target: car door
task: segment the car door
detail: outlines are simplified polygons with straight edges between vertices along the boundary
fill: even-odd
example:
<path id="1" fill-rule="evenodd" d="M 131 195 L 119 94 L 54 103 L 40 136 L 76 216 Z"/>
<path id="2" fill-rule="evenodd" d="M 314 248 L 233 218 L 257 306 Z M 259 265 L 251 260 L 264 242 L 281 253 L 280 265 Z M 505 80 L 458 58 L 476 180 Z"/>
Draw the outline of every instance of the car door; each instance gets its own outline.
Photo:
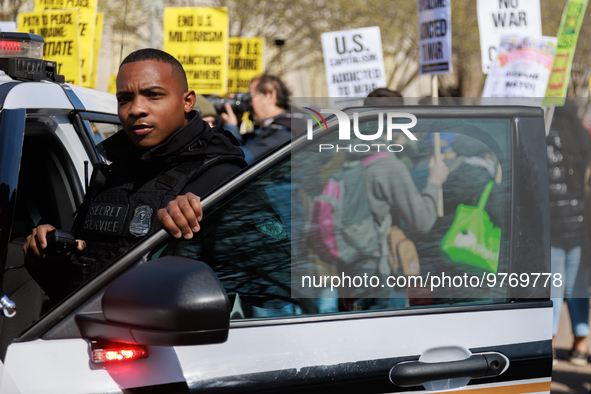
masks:
<path id="1" fill-rule="evenodd" d="M 413 181 L 394 185 L 423 200 L 420 190 L 428 187 L 428 164 L 434 131 L 448 134 L 451 149 L 456 138 L 478 148 L 473 156 L 457 155 L 469 172 L 453 173 L 460 189 L 442 187 L 452 211 L 421 232 L 415 228 L 411 212 L 419 214 L 413 204 L 393 203 L 391 218 L 417 246 L 421 272 L 413 278 L 393 269 L 382 278 L 374 266 L 355 271 L 359 265 L 343 267 L 343 261 L 323 261 L 311 245 L 319 235 L 310 232 L 315 205 L 332 176 L 355 161 L 337 153 L 392 148 L 386 141 L 380 148 L 361 139 L 344 142 L 338 138 L 339 122 L 335 116 L 302 137 L 245 171 L 202 201 L 205 213 L 200 234 L 192 240 L 171 240 L 163 230 L 150 236 L 29 328 L 8 347 L 4 368 L 23 392 L 143 392 L 150 389 L 164 392 L 317 391 L 405 392 L 409 391 L 459 389 L 477 392 L 549 392 L 551 376 L 551 314 L 550 287 L 557 278 L 549 274 L 549 225 L 543 115 L 540 108 L 516 107 L 407 107 L 398 111 L 416 116 L 417 143 L 400 140 L 397 155 L 405 167 L 396 167 Z M 79 322 L 89 316 L 102 316 L 102 326 L 122 327 L 108 318 L 112 291 L 109 284 L 118 283 L 126 274 L 166 258 L 186 258 L 204 261 L 216 274 L 229 297 L 227 306 L 231 318 L 226 342 L 215 340 L 166 346 L 149 344 L 148 358 L 100 363 L 91 362 L 98 340 L 121 338 L 116 334 L 97 333 Z M 483 194 L 482 181 L 471 177 L 473 173 L 488 174 L 495 185 L 484 210 L 501 233 L 491 238 L 499 243 L 496 267 L 484 269 L 469 258 L 459 261 L 442 250 L 443 238 L 450 231 L 460 205 L 474 206 Z M 388 107 L 348 110 L 347 117 L 357 111 L 358 133 L 364 135 L 388 128 Z M 342 282 L 352 275 L 350 288 L 336 286 L 336 277 Z M 363 280 L 371 268 L 380 282 Z M 377 178 L 391 176 L 391 170 L 374 173 Z M 165 274 L 156 282 L 173 283 Z M 367 187 L 365 177 L 357 187 Z"/>

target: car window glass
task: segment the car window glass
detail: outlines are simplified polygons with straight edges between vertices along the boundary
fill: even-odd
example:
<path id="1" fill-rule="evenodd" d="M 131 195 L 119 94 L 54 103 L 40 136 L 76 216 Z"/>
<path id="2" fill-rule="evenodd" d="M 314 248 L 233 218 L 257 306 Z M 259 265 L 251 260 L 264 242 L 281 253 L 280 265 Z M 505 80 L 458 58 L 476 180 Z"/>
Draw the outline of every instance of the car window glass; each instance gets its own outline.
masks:
<path id="1" fill-rule="evenodd" d="M 71 228 L 73 221 L 73 215 L 77 208 L 74 196 L 77 188 L 81 194 L 81 186 L 78 182 L 73 164 L 64 146 L 54 133 L 37 123 L 31 123 L 27 125 L 24 138 L 18 188 L 20 195 L 28 197 L 17 200 L 17 206 L 16 217 L 13 223 L 13 232 L 12 237 L 26 236 L 30 234 L 33 228 L 41 224 L 50 223 L 61 228 Z"/>
<path id="2" fill-rule="evenodd" d="M 120 128 L 119 124 L 106 123 L 94 122 L 90 122 L 90 126 L 91 126 L 96 143 L 99 143 L 103 141 L 116 133 Z"/>
<path id="3" fill-rule="evenodd" d="M 390 309 L 505 300 L 507 284 L 499 275 L 508 272 L 510 199 L 510 121 L 506 119 L 424 119 L 415 130 L 418 139 L 414 142 L 400 134 L 395 141 L 403 150 L 392 155 L 384 144 L 383 151 L 357 155 L 366 149 L 361 141 L 354 147 L 318 155 L 318 143 L 312 144 L 293 154 L 291 159 L 276 165 L 228 199 L 219 203 L 205 215 L 201 231 L 194 240 L 174 241 L 156 255 L 175 254 L 204 261 L 214 269 L 234 302 L 232 318 L 255 318 L 379 309 Z M 432 200 L 438 193 L 438 188 L 429 184 L 429 160 L 433 153 L 434 130 L 439 131 L 443 156 L 450 173 L 442 189 L 444 213 L 442 217 L 434 217 Z M 343 225 L 322 224 L 329 216 L 320 215 L 319 201 L 331 200 L 326 190 L 330 182 L 340 183 L 342 193 L 372 190 L 371 208 L 361 206 L 359 200 L 333 205 L 333 220 L 341 220 Z M 324 234 L 331 225 L 333 232 L 359 227 L 351 238 L 331 236 L 341 255 L 331 257 L 330 236 Z M 367 237 L 380 224 L 390 231 L 395 225 L 398 235 L 387 236 L 407 238 L 401 245 L 386 240 L 386 231 L 380 230 Z M 359 123 L 360 130 L 376 130 L 377 118 Z M 334 132 L 316 142 L 330 145 L 338 145 Z M 414 245 L 419 260 L 415 264 L 405 245 Z M 356 166 L 362 166 L 361 178 L 357 179 L 347 173 Z M 361 221 L 369 216 L 373 224 L 360 225 Z M 365 249 L 355 243 L 374 243 Z M 469 221 L 464 228 L 453 223 Z M 394 243 L 399 250 L 387 250 Z M 480 200 L 485 209 L 477 209 Z M 380 152 L 377 158 L 366 158 Z"/>

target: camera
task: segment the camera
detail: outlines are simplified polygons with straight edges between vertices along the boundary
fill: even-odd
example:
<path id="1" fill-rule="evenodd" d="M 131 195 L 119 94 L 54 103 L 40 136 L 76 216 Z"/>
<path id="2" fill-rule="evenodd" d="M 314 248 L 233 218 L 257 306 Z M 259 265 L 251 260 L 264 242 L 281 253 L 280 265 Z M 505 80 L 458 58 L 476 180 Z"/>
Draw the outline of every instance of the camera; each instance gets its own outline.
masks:
<path id="1" fill-rule="evenodd" d="M 251 102 L 251 98 L 249 94 L 245 92 L 240 93 L 236 93 L 236 97 L 232 98 L 225 97 L 221 97 L 211 96 L 206 99 L 211 103 L 212 103 L 218 114 L 225 112 L 225 104 L 228 103 L 230 104 L 234 112 L 244 112 L 252 110 Z"/>

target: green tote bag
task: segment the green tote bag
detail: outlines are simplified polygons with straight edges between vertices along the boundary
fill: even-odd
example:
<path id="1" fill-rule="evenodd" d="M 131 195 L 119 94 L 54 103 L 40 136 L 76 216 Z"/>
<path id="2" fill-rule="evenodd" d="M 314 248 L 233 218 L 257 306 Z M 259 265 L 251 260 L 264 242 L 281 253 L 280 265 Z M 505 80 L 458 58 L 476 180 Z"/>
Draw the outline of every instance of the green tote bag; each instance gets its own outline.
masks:
<path id="1" fill-rule="evenodd" d="M 491 222 L 488 214 L 484 209 L 494 183 L 492 180 L 487 183 L 476 207 L 462 204 L 458 205 L 453 223 L 441 242 L 441 248 L 450 258 L 453 263 L 477 267 L 495 273 L 497 272 L 500 247 L 501 229 Z"/>

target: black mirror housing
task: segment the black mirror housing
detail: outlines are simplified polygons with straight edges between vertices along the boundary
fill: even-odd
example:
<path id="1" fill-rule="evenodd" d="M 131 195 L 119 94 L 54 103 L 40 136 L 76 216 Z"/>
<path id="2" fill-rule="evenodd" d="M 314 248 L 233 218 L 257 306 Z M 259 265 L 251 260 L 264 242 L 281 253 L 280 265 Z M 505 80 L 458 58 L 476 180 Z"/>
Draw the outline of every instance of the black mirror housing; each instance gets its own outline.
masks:
<path id="1" fill-rule="evenodd" d="M 90 339 L 163 346 L 175 346 L 220 343 L 227 339 L 230 319 L 230 303 L 224 288 L 209 266 L 201 262 L 185 258 L 169 256 L 147 262 L 133 268 L 116 279 L 105 292 L 102 299 L 102 313 L 80 314 L 76 316 L 76 321 L 84 337 Z"/>

